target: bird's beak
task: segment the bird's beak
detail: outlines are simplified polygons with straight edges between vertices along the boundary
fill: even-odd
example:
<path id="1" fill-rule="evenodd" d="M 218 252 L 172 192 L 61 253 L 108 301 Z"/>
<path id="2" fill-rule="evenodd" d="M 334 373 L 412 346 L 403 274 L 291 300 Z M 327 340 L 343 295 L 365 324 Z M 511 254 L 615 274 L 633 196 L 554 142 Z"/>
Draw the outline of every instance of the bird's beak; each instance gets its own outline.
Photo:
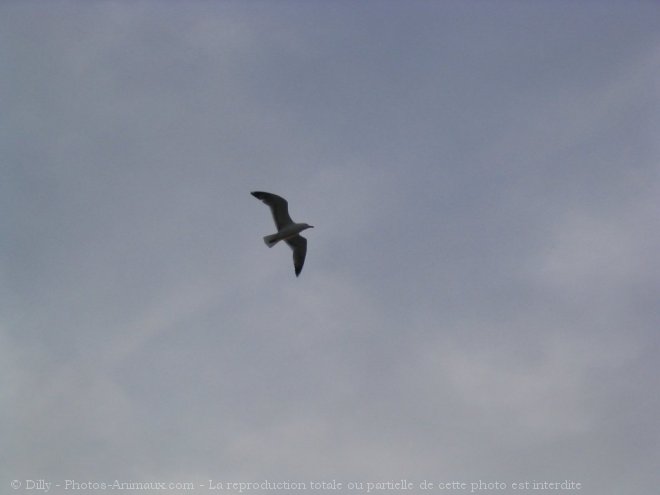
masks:
<path id="1" fill-rule="evenodd" d="M 310 226 L 308 227 L 313 228 L 315 227 L 310 225 Z"/>

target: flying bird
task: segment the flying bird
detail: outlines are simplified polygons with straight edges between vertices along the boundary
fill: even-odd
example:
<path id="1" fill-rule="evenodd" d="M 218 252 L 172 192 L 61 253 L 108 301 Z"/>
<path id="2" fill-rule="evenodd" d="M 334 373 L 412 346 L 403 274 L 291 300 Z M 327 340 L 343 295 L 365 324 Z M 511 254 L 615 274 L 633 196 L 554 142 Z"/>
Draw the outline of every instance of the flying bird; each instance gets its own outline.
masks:
<path id="1" fill-rule="evenodd" d="M 288 204 L 285 199 L 275 194 L 260 191 L 250 192 L 255 197 L 269 206 L 278 232 L 264 237 L 263 240 L 269 248 L 273 247 L 279 240 L 284 240 L 293 251 L 293 261 L 296 276 L 299 276 L 302 270 L 306 255 L 307 247 L 307 240 L 298 233 L 314 226 L 304 223 L 294 223 L 288 212 Z"/>

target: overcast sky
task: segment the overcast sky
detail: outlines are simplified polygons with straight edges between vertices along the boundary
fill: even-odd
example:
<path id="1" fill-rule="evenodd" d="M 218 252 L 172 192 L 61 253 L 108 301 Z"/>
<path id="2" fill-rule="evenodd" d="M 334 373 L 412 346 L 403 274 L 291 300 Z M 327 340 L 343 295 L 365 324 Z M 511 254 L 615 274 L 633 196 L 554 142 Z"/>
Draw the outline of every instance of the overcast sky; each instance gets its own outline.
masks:
<path id="1" fill-rule="evenodd" d="M 4 2 L 0 4 L 0 473 L 3 493 L 12 480 L 145 481 L 370 481 L 407 480 L 504 482 L 529 481 L 577 481 L 588 495 L 651 494 L 660 484 L 660 334 L 660 5 L 656 1 L 560 1 Z M 267 249 L 261 238 L 275 230 L 267 207 L 248 194 L 257 189 L 286 196 L 293 220 L 310 223 L 306 265 L 297 279 L 287 245 Z"/>

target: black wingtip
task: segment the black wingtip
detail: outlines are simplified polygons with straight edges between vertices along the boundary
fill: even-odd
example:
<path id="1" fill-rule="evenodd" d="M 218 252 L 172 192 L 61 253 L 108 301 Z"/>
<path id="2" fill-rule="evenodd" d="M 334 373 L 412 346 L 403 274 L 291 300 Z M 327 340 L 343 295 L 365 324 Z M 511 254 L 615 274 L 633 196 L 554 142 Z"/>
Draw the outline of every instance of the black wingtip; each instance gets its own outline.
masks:
<path id="1" fill-rule="evenodd" d="M 271 194 L 266 192 L 260 191 L 252 191 L 250 194 L 261 201 L 266 202 L 266 201 Z"/>

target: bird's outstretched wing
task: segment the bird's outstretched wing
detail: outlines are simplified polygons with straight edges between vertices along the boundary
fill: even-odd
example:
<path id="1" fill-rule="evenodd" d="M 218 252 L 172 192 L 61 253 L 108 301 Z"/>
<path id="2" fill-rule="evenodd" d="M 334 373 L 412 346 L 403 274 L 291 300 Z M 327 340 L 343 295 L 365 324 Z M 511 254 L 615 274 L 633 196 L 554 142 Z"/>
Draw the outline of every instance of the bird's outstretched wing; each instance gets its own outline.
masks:
<path id="1" fill-rule="evenodd" d="M 293 252 L 293 259 L 295 271 L 296 276 L 298 276 L 302 270 L 304 263 L 306 255 L 307 247 L 307 241 L 303 236 L 297 235 L 285 240 L 285 241 L 291 248 Z"/>
<path id="2" fill-rule="evenodd" d="M 288 213 L 288 204 L 285 199 L 277 195 L 270 193 L 258 191 L 255 191 L 250 193 L 255 197 L 263 202 L 270 207 L 272 215 L 278 231 L 288 225 L 294 223 Z M 304 261 L 304 254 L 303 259 Z"/>

